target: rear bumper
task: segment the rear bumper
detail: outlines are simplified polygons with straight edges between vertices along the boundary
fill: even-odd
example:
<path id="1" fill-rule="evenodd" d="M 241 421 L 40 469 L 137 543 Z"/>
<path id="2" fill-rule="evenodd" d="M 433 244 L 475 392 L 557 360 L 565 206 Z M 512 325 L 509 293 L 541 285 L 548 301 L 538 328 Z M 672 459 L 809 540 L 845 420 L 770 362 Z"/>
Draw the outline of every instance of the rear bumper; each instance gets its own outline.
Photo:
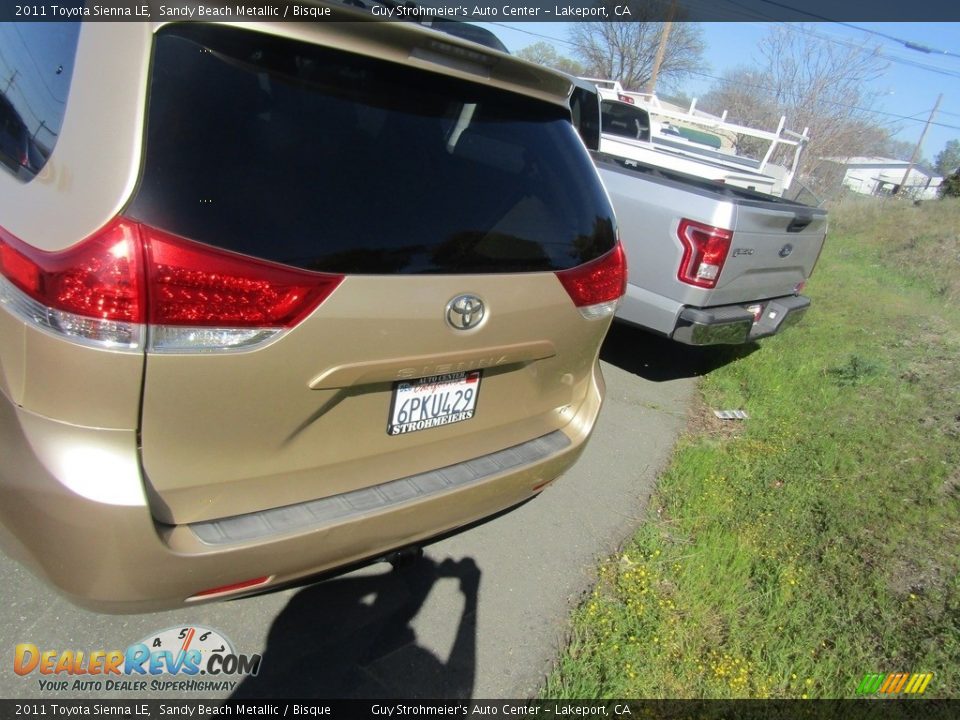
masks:
<path id="1" fill-rule="evenodd" d="M 811 300 L 804 296 L 786 296 L 757 303 L 706 308 L 684 308 L 680 313 L 671 337 L 676 341 L 691 345 L 742 344 L 773 335 L 799 322 L 810 306 Z M 754 322 L 754 313 L 747 308 L 755 304 L 762 305 L 759 321 Z"/>
<path id="2" fill-rule="evenodd" d="M 130 494 L 111 497 L 64 481 L 58 460 L 43 448 L 69 446 L 72 438 L 90 447 L 92 431 L 29 414 L 0 394 L 0 530 L 4 549 L 51 583 L 76 604 L 103 612 L 145 612 L 254 593 L 386 555 L 390 551 L 448 534 L 525 502 L 576 462 L 592 432 L 605 387 L 597 364 L 586 396 L 568 425 L 543 437 L 439 471 L 378 485 L 378 503 L 365 493 L 342 499 L 347 512 L 314 503 L 192 526 L 158 524 L 152 516 L 145 494 L 139 502 Z M 136 458 L 136 434 L 109 430 L 111 453 L 127 446 L 131 461 Z M 199 592 L 269 576 L 269 581 L 239 592 L 194 598 Z M 113 481 L 108 471 L 96 478 L 105 485 Z M 55 441 L 38 441 L 38 434 L 56 435 Z"/>

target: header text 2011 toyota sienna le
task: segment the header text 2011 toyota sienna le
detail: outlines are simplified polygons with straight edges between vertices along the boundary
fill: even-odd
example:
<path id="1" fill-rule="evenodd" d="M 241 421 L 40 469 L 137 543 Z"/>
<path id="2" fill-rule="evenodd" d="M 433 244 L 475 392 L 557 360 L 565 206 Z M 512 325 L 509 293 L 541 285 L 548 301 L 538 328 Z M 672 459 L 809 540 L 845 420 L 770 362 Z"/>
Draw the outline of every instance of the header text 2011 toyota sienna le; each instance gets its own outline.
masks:
<path id="1" fill-rule="evenodd" d="M 75 602 L 106 611 L 140 611 L 249 594 L 424 542 L 524 502 L 573 464 L 592 431 L 604 390 L 596 356 L 626 278 L 611 206 L 570 119 L 567 78 L 473 43 L 413 24 L 378 22 L 334 8 L 358 22 L 206 24 L 22 24 L 20 41 L 2 46 L 16 76 L 4 94 L 34 139 L 41 166 L 34 173 L 20 156 L 0 163 L 0 524 L 5 545 Z"/>

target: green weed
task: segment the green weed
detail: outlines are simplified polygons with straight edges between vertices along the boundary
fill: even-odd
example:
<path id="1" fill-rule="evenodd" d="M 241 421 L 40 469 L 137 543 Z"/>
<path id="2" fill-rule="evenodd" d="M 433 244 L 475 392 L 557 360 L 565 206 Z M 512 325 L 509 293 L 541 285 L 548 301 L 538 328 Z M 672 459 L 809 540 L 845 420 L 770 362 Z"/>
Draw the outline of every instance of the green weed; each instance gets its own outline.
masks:
<path id="1" fill-rule="evenodd" d="M 957 697 L 960 671 L 960 321 L 947 302 L 958 290 L 951 279 L 949 293 L 938 293 L 932 264 L 889 251 L 891 242 L 902 243 L 876 208 L 867 212 L 859 205 L 836 211 L 835 227 L 808 290 L 815 304 L 801 325 L 762 343 L 760 350 L 721 367 L 703 379 L 694 425 L 702 431 L 682 438 L 651 502 L 649 517 L 618 554 L 600 566 L 598 585 L 573 615 L 571 642 L 542 688 L 543 697 L 758 697 L 791 698 L 852 697 L 865 672 L 934 672 L 927 697 Z M 949 240 L 941 224 L 957 207 L 928 203 L 882 211 L 905 217 L 918 245 Z M 712 417 L 711 408 L 742 407 L 751 415 L 734 433 Z"/>

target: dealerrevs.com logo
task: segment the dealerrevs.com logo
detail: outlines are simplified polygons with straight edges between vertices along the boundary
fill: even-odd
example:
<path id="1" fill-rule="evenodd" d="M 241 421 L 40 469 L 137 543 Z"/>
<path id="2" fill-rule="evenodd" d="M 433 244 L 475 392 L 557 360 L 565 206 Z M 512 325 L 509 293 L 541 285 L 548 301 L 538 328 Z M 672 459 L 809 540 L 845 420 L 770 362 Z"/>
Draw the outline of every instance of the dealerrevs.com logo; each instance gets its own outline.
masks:
<path id="1" fill-rule="evenodd" d="M 14 672 L 21 676 L 36 676 L 40 691 L 194 691 L 201 692 L 234 690 L 241 676 L 258 675 L 262 655 L 236 653 L 229 639 L 217 630 L 201 626 L 171 627 L 151 635 L 123 650 L 72 650 L 42 649 L 33 643 L 21 643 L 16 646 L 14 656 Z"/>

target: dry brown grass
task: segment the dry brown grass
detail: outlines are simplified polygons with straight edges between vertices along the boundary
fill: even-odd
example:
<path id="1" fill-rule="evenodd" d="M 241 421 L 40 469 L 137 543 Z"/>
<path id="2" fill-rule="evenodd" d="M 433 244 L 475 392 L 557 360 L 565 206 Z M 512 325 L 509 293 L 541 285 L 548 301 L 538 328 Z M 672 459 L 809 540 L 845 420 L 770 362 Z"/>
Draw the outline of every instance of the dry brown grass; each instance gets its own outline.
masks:
<path id="1" fill-rule="evenodd" d="M 830 208 L 831 232 L 854 237 L 865 244 L 882 248 L 881 258 L 893 268 L 919 282 L 950 304 L 960 303 L 960 199 L 954 198 L 923 202 L 916 206 L 912 201 L 887 198 L 846 197 Z"/>

